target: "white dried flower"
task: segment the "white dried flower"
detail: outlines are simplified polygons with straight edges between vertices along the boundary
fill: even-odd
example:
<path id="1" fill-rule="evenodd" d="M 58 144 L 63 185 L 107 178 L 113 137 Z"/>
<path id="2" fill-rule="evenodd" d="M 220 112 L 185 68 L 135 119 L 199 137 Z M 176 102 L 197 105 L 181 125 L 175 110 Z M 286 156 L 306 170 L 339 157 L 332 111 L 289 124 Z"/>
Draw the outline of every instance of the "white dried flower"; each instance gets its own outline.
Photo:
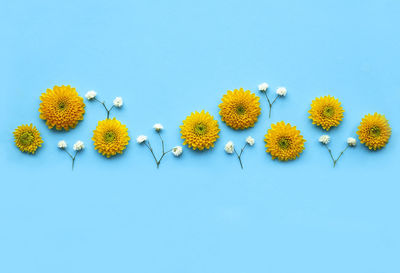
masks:
<path id="1" fill-rule="evenodd" d="M 137 143 L 141 144 L 142 143 L 146 141 L 147 141 L 147 136 L 143 135 L 139 135 L 141 136 L 138 136 L 136 140 L 137 140 Z"/>
<path id="2" fill-rule="evenodd" d="M 352 147 L 356 146 L 357 141 L 356 140 L 355 138 L 351 137 L 350 136 L 347 140 L 347 144 Z"/>
<path id="3" fill-rule="evenodd" d="M 173 155 L 177 157 L 178 157 L 182 154 L 183 150 L 181 146 L 177 146 L 173 148 L 172 151 Z"/>
<path id="4" fill-rule="evenodd" d="M 249 135 L 246 139 L 246 142 L 251 146 L 253 146 L 255 142 L 254 138 L 253 138 L 250 136 Z"/>
<path id="5" fill-rule="evenodd" d="M 321 135 L 319 139 L 319 143 L 320 142 L 325 145 L 327 145 L 330 141 L 330 136 L 328 135 Z"/>
<path id="6" fill-rule="evenodd" d="M 232 141 L 228 141 L 225 146 L 225 148 L 224 148 L 227 153 L 232 154 L 234 151 L 234 143 Z"/>
<path id="7" fill-rule="evenodd" d="M 83 148 L 84 150 L 84 143 L 82 141 L 78 140 L 73 146 L 73 150 L 78 151 L 82 150 Z"/>
<path id="8" fill-rule="evenodd" d="M 117 107 L 122 107 L 123 103 L 123 101 L 121 97 L 116 97 L 113 102 L 114 106 Z"/>
<path id="9" fill-rule="evenodd" d="M 258 87 L 259 91 L 264 92 L 266 92 L 269 86 L 268 84 L 264 82 L 264 83 L 259 84 Z"/>
<path id="10" fill-rule="evenodd" d="M 276 93 L 280 96 L 286 96 L 287 92 L 286 88 L 284 87 L 279 87 L 278 89 L 277 87 Z"/>
<path id="11" fill-rule="evenodd" d="M 95 98 L 97 94 L 96 91 L 92 90 L 88 91 L 85 95 L 85 97 L 89 100 L 91 100 Z"/>
<path id="12" fill-rule="evenodd" d="M 67 144 L 66 141 L 62 140 L 58 142 L 58 148 L 63 149 L 67 148 Z"/>
<path id="13" fill-rule="evenodd" d="M 162 125 L 163 124 L 158 123 L 156 124 L 154 124 L 153 128 L 158 132 L 164 129 Z"/>

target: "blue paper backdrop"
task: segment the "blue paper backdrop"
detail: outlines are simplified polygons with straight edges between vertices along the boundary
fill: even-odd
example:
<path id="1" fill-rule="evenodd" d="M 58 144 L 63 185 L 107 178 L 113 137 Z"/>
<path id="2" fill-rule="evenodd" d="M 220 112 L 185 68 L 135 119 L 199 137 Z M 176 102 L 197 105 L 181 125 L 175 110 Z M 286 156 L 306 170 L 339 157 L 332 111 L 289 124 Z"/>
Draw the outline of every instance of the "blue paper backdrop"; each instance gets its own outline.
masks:
<path id="1" fill-rule="evenodd" d="M 148 1 L 19 1 L 1 1 L 0 10 L 1 41 L 0 46 L 1 119 L 0 152 L 0 272 L 38 272 L 42 273 L 85 272 L 226 272 L 385 273 L 400 272 L 399 199 L 399 114 L 400 84 L 399 21 L 400 3 L 396 1 Z M 226 90 L 243 87 L 257 93 L 257 84 L 267 81 L 273 91 L 279 86 L 286 86 L 289 94 L 274 105 L 272 118 L 268 120 L 266 102 L 262 97 L 262 114 L 254 128 L 237 133 L 220 122 L 221 133 L 214 149 L 201 153 L 187 150 L 179 160 L 168 154 L 158 171 L 149 152 L 133 140 L 140 134 L 147 134 L 159 152 L 157 136 L 151 128 L 158 121 L 166 127 L 163 134 L 169 147 L 181 144 L 179 125 L 191 111 L 206 109 L 219 121 L 218 104 Z M 132 141 L 123 155 L 108 160 L 96 152 L 90 139 L 98 121 L 106 117 L 101 105 L 86 102 L 85 120 L 68 133 L 48 130 L 38 114 L 39 95 L 47 89 L 60 84 L 74 85 L 82 96 L 91 88 L 99 92 L 99 98 L 111 103 L 115 96 L 123 96 L 124 108 L 111 113 L 128 126 Z M 387 147 L 378 152 L 371 152 L 362 145 L 347 151 L 333 170 L 328 153 L 316 140 L 324 132 L 310 123 L 307 112 L 313 98 L 328 94 L 338 97 L 346 111 L 342 124 L 329 132 L 332 138 L 331 147 L 336 155 L 345 147 L 347 137 L 354 136 L 361 118 L 368 113 L 378 112 L 386 115 L 394 131 Z M 263 139 L 270 124 L 282 120 L 297 126 L 307 140 L 305 151 L 298 160 L 285 163 L 274 161 L 265 153 Z M 12 132 L 18 125 L 31 122 L 39 128 L 45 143 L 35 156 L 23 154 L 13 144 Z M 241 145 L 249 134 L 257 140 L 255 146 L 245 151 L 243 172 L 234 157 L 224 153 L 223 146 L 229 139 Z M 71 172 L 69 158 L 55 146 L 63 138 L 71 145 L 78 139 L 85 141 L 86 150 L 78 156 L 75 170 Z"/>

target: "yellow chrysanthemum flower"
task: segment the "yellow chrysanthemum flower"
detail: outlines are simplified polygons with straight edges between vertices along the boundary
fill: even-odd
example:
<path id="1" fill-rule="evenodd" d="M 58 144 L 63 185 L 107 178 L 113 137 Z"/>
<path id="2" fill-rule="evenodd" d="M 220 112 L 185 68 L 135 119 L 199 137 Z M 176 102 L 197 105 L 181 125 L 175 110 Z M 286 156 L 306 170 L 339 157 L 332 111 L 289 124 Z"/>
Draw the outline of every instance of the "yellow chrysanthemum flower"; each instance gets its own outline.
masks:
<path id="1" fill-rule="evenodd" d="M 284 161 L 293 160 L 297 158 L 304 149 L 304 144 L 306 140 L 300 135 L 300 131 L 295 128 L 297 127 L 286 124 L 282 121 L 272 125 L 265 136 L 266 148 L 267 148 L 266 152 L 271 154 L 272 159 L 278 158 L 279 160 Z"/>
<path id="2" fill-rule="evenodd" d="M 391 135 L 391 129 L 387 120 L 384 115 L 376 113 L 372 114 L 365 115 L 360 124 L 358 128 L 357 135 L 359 136 L 360 142 L 364 144 L 371 150 L 375 150 L 383 148 L 388 142 Z"/>
<path id="3" fill-rule="evenodd" d="M 128 144 L 130 139 L 128 135 L 128 128 L 119 121 L 114 118 L 99 121 L 92 138 L 94 142 L 95 149 L 100 153 L 108 158 L 117 154 L 117 153 L 121 154 Z"/>
<path id="4" fill-rule="evenodd" d="M 223 121 L 230 127 L 236 130 L 241 129 L 245 129 L 253 126 L 257 121 L 258 117 L 261 113 L 261 110 L 259 101 L 259 97 L 252 93 L 248 90 L 244 91 L 241 87 L 240 90 L 235 89 L 233 92 L 229 90 L 227 92 L 222 98 L 222 102 L 219 106 L 220 110 L 219 114 L 220 114 Z"/>
<path id="5" fill-rule="evenodd" d="M 196 111 L 189 116 L 183 121 L 183 125 L 180 126 L 181 130 L 181 138 L 184 139 L 184 145 L 188 145 L 188 147 L 194 150 L 199 149 L 199 150 L 208 149 L 214 146 L 215 141 L 219 138 L 218 134 L 220 130 L 219 131 L 218 123 L 209 113 L 202 110 L 200 113 Z"/>
<path id="6" fill-rule="evenodd" d="M 318 126 L 322 126 L 322 128 L 328 131 L 332 126 L 338 126 L 342 120 L 344 111 L 339 100 L 331 96 L 325 96 L 318 98 L 314 99 L 311 104 L 311 109 L 308 111 L 311 115 L 308 117 L 313 121 L 312 123 Z"/>
<path id="7" fill-rule="evenodd" d="M 85 112 L 83 98 L 79 96 L 75 89 L 70 86 L 56 86 L 52 89 L 47 89 L 46 92 L 41 95 L 40 99 L 41 101 L 39 110 L 41 119 L 46 120 L 46 124 L 50 129 L 54 127 L 58 130 L 66 129 L 67 131 L 71 128 L 75 128 L 79 121 L 83 120 L 83 116 Z"/>
<path id="8" fill-rule="evenodd" d="M 43 141 L 37 128 L 31 124 L 29 125 L 22 125 L 16 128 L 14 132 L 13 132 L 16 146 L 23 152 L 34 154 L 38 148 L 42 146 Z"/>

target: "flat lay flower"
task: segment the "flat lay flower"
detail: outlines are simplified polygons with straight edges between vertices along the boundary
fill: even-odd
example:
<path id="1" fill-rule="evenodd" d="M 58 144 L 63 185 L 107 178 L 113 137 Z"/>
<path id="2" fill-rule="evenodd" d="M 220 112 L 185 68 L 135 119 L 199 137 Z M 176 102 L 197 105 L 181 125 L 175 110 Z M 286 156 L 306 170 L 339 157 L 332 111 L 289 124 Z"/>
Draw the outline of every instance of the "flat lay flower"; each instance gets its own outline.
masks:
<path id="1" fill-rule="evenodd" d="M 347 140 L 347 144 L 352 147 L 356 146 L 357 141 L 356 140 L 355 138 L 351 137 L 350 136 Z"/>
<path id="2" fill-rule="evenodd" d="M 264 83 L 259 84 L 258 86 L 258 90 L 262 92 L 266 92 L 269 86 L 268 84 L 264 82 Z"/>
<path id="3" fill-rule="evenodd" d="M 276 93 L 277 95 L 282 96 L 286 96 L 287 92 L 287 89 L 284 87 L 279 87 L 278 89 L 277 87 Z"/>
<path id="4" fill-rule="evenodd" d="M 148 137 L 144 135 L 139 135 L 141 136 L 138 136 L 136 140 L 138 141 L 136 142 L 140 144 L 145 142 L 146 140 L 147 142 Z"/>
<path id="5" fill-rule="evenodd" d="M 225 148 L 225 150 L 228 154 L 232 154 L 234 151 L 234 143 L 232 141 L 228 141 L 226 144 L 224 150 Z"/>
<path id="6" fill-rule="evenodd" d="M 245 129 L 251 127 L 256 123 L 261 112 L 259 97 L 252 93 L 248 90 L 244 91 L 242 87 L 239 90 L 236 89 L 233 91 L 228 90 L 226 94 L 222 98 L 222 102 L 223 103 L 219 104 L 221 119 L 230 127 L 236 130 L 241 129 Z"/>
<path id="7" fill-rule="evenodd" d="M 182 154 L 183 150 L 181 146 L 175 146 L 172 150 L 172 152 L 174 156 L 178 157 Z"/>
<path id="8" fill-rule="evenodd" d="M 67 146 L 67 145 L 66 141 L 62 140 L 60 141 L 59 141 L 57 145 L 59 149 L 60 149 L 66 152 L 69 157 L 71 158 L 72 162 L 72 171 L 74 168 L 75 162 L 77 154 L 84 149 L 84 144 L 83 142 L 79 140 L 73 145 L 73 149 L 75 152 L 75 154 L 73 155 L 66 150 Z"/>
<path id="9" fill-rule="evenodd" d="M 391 135 L 391 129 L 387 120 L 384 115 L 376 113 L 372 114 L 368 114 L 363 117 L 361 122 L 358 128 L 357 134 L 361 143 L 368 147 L 371 150 L 378 150 L 386 146 L 388 142 Z"/>
<path id="10" fill-rule="evenodd" d="M 99 153 L 108 158 L 117 154 L 122 154 L 126 147 L 129 143 L 130 138 L 128 135 L 128 128 L 119 121 L 114 118 L 99 121 L 97 126 L 93 133 L 94 133 L 92 139 L 94 143 L 95 148 Z"/>
<path id="11" fill-rule="evenodd" d="M 61 130 L 63 129 L 68 131 L 71 128 L 75 128 L 79 121 L 83 120 L 83 116 L 85 112 L 85 105 L 83 101 L 83 98 L 79 96 L 75 89 L 68 85 L 67 86 L 61 85 L 63 86 L 56 86 L 52 89 L 47 89 L 45 93 L 40 96 L 41 103 L 39 109 L 40 114 L 40 118 L 46 121 L 46 125 L 51 129 L 55 127 L 56 130 Z"/>
<path id="12" fill-rule="evenodd" d="M 344 109 L 341 106 L 339 100 L 331 96 L 322 97 L 316 98 L 312 101 L 311 105 L 311 109 L 308 111 L 310 114 L 309 118 L 312 120 L 312 124 L 316 124 L 317 126 L 321 126 L 323 129 L 328 131 L 332 127 L 334 127 L 339 125 L 343 118 Z"/>
<path id="13" fill-rule="evenodd" d="M 82 141 L 78 140 L 73 146 L 73 150 L 78 151 L 82 151 L 80 150 L 84 149 L 84 143 Z"/>
<path id="14" fill-rule="evenodd" d="M 156 165 L 158 169 L 162 160 L 165 156 L 167 154 L 171 151 L 173 155 L 177 157 L 181 155 L 182 153 L 182 147 L 180 146 L 176 146 L 171 149 L 167 150 L 165 148 L 165 143 L 163 138 L 161 134 L 161 130 L 164 129 L 162 125 L 158 123 L 153 126 L 153 127 L 159 136 L 161 142 L 162 152 L 161 156 L 157 157 L 152 147 L 150 142 L 147 137 L 147 136 L 142 135 L 137 138 L 137 142 L 140 144 L 144 144 L 149 150 L 151 153 L 156 164 Z"/>
<path id="15" fill-rule="evenodd" d="M 60 141 L 59 141 L 57 146 L 59 147 L 57 148 L 63 149 L 67 148 L 67 144 L 66 141 L 62 140 Z"/>
<path id="16" fill-rule="evenodd" d="M 119 108 L 122 107 L 123 103 L 123 101 L 121 97 L 116 97 L 113 102 L 113 104 L 114 106 Z"/>
<path id="17" fill-rule="evenodd" d="M 20 151 L 28 153 L 34 154 L 38 148 L 42 146 L 43 141 L 37 128 L 31 124 L 29 125 L 25 124 L 27 125 L 22 125 L 17 127 L 13 132 L 15 145 L 19 148 Z"/>
<path id="18" fill-rule="evenodd" d="M 271 154 L 273 160 L 276 158 L 281 161 L 293 160 L 300 156 L 300 154 L 304 149 L 304 144 L 306 141 L 300 133 L 300 131 L 296 129 L 296 127 L 282 121 L 272 125 L 265 136 L 266 148 L 267 148 L 266 152 Z"/>
<path id="19" fill-rule="evenodd" d="M 219 133 L 220 131 L 217 120 L 216 120 L 208 113 L 203 110 L 200 112 L 194 112 L 183 121 L 183 125 L 180 126 L 181 131 L 181 137 L 184 141 L 183 145 L 187 145 L 194 150 L 198 149 L 201 150 L 205 149 L 209 149 L 214 146 L 214 144 L 219 137 Z"/>
<path id="20" fill-rule="evenodd" d="M 85 94 L 85 97 L 89 100 L 91 100 L 95 98 L 97 94 L 97 92 L 93 90 L 89 91 Z"/>
<path id="21" fill-rule="evenodd" d="M 163 124 L 158 123 L 153 126 L 153 127 L 157 132 L 162 130 L 165 128 L 161 125 Z"/>
<path id="22" fill-rule="evenodd" d="M 322 135 L 321 137 L 320 135 L 319 142 L 326 145 L 327 144 L 330 142 L 330 136 L 328 135 Z"/>
<path id="23" fill-rule="evenodd" d="M 249 136 L 246 138 L 246 142 L 251 146 L 253 146 L 255 143 L 254 137 L 253 139 L 251 136 Z"/>

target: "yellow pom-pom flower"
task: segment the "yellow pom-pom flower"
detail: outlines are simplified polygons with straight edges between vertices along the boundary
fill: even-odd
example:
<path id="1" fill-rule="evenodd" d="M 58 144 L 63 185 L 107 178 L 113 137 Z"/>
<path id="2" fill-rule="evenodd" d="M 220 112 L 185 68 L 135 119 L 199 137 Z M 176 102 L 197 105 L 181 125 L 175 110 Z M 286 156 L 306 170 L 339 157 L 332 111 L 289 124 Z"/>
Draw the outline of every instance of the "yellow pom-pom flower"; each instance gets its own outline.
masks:
<path id="1" fill-rule="evenodd" d="M 230 127 L 236 130 L 241 129 L 245 129 L 251 127 L 256 123 L 261 112 L 259 97 L 252 93 L 248 90 L 244 91 L 244 89 L 240 87 L 240 91 L 236 89 L 233 91 L 228 90 L 226 94 L 222 97 L 222 102 L 219 106 L 220 110 L 219 114 L 220 114 L 223 121 Z"/>
<path id="2" fill-rule="evenodd" d="M 342 120 L 344 111 L 339 100 L 331 96 L 323 96 L 325 97 L 320 97 L 313 100 L 311 104 L 311 108 L 309 111 L 310 115 L 309 118 L 313 121 L 312 123 L 317 125 L 328 131 L 332 126 L 338 126 Z"/>
<path id="3" fill-rule="evenodd" d="M 22 125 L 16 128 L 14 132 L 13 131 L 15 145 L 23 152 L 34 154 L 38 148 L 42 146 L 43 141 L 37 128 L 31 124 L 29 125 Z"/>
<path id="4" fill-rule="evenodd" d="M 46 120 L 46 124 L 51 130 L 54 126 L 58 131 L 63 129 L 68 131 L 71 128 L 75 128 L 79 121 L 83 120 L 83 116 L 85 112 L 83 98 L 79 96 L 75 89 L 70 86 L 63 86 L 56 86 L 52 89 L 47 89 L 46 92 L 41 95 L 40 99 L 41 101 L 39 110 L 41 119 Z"/>
<path id="5" fill-rule="evenodd" d="M 304 149 L 304 144 L 306 140 L 300 135 L 300 131 L 296 129 L 296 127 L 282 121 L 272 125 L 265 136 L 266 148 L 267 148 L 266 152 L 271 154 L 272 159 L 278 158 L 278 160 L 283 161 L 293 160 L 300 156 L 300 154 Z"/>
<path id="6" fill-rule="evenodd" d="M 128 144 L 130 139 L 128 135 L 128 128 L 119 121 L 114 118 L 99 121 L 92 138 L 94 142 L 95 150 L 99 150 L 97 151 L 108 158 L 117 154 L 117 153 L 121 154 Z"/>
<path id="7" fill-rule="evenodd" d="M 365 115 L 360 124 L 358 128 L 357 135 L 359 136 L 360 142 L 364 144 L 371 150 L 375 150 L 383 148 L 388 142 L 391 135 L 391 129 L 387 120 L 384 115 L 376 113 L 372 114 Z"/>
<path id="8" fill-rule="evenodd" d="M 184 145 L 188 145 L 188 147 L 194 150 L 199 149 L 199 150 L 208 149 L 214 146 L 215 141 L 219 138 L 218 134 L 220 130 L 219 129 L 218 123 L 209 113 L 202 110 L 200 113 L 196 111 L 189 116 L 183 121 L 183 125 L 180 126 L 181 130 L 181 138 L 184 139 Z"/>

